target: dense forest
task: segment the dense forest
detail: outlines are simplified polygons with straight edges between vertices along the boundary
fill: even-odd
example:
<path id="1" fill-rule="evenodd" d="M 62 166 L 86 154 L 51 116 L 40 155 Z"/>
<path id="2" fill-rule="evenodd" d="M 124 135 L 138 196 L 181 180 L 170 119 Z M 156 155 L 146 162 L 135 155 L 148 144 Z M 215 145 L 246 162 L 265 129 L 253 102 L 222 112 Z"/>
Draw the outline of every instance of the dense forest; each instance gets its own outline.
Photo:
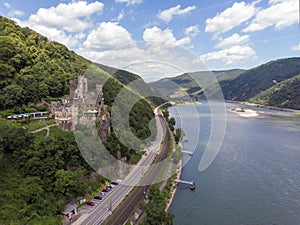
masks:
<path id="1" fill-rule="evenodd" d="M 300 109 L 300 74 L 294 77 L 277 84 L 263 92 L 253 98 L 250 99 L 250 102 L 253 102 L 261 104 L 286 108 Z"/>
<path id="2" fill-rule="evenodd" d="M 24 129 L 22 123 L 10 123 L 1 118 L 0 137 L 0 205 L 0 224 L 60 224 L 61 218 L 56 216 L 64 207 L 64 205 L 76 197 L 88 195 L 92 191 L 99 188 L 106 180 L 92 171 L 92 170 L 82 157 L 71 132 L 65 132 L 61 131 L 56 127 L 52 127 L 49 138 L 45 138 L 45 133 L 41 132 L 34 134 L 29 133 L 28 130 Z"/>
<path id="3" fill-rule="evenodd" d="M 59 130 L 56 126 L 50 128 L 50 135 L 46 136 L 46 130 L 31 134 L 38 124 L 54 124 L 53 118 L 40 122 L 32 120 L 25 120 L 13 122 L 5 120 L 6 116 L 16 113 L 21 113 L 48 110 L 45 105 L 39 104 L 43 98 L 46 102 L 53 100 L 58 100 L 69 95 L 69 80 L 73 79 L 80 75 L 84 75 L 92 63 L 71 51 L 57 42 L 51 41 L 30 29 L 20 27 L 7 18 L 0 17 L 0 125 L 0 165 L 1 169 L 0 180 L 0 224 L 60 224 L 59 211 L 63 209 L 64 205 L 80 196 L 87 196 L 100 187 L 106 180 L 96 173 L 84 160 L 77 146 L 73 132 L 66 132 Z M 125 87 L 128 81 L 132 81 L 141 77 L 133 74 L 124 72 L 112 75 L 98 67 L 93 74 L 106 81 L 103 87 L 105 102 L 108 106 L 108 110 L 111 111 L 116 97 L 125 88 L 127 99 L 139 99 L 131 108 L 129 114 L 129 122 L 132 133 L 141 140 L 145 140 L 150 136 L 149 123 L 154 117 L 153 108 L 163 101 L 158 98 L 143 98 L 141 90 L 134 90 L 134 87 Z M 141 154 L 119 142 L 112 127 L 108 141 L 104 144 L 114 156 L 126 160 L 130 163 L 136 163 L 139 159 Z M 145 87 L 151 92 L 151 88 Z"/>
<path id="4" fill-rule="evenodd" d="M 220 82 L 225 99 L 229 99 L 233 100 L 244 101 L 254 97 L 264 91 L 270 88 L 278 83 L 282 82 L 299 74 L 300 68 L 300 58 L 287 58 L 285 59 L 281 59 L 269 62 L 258 67 L 249 70 L 241 74 L 241 75 L 234 79 Z"/>
<path id="5" fill-rule="evenodd" d="M 197 96 L 203 92 L 203 87 L 210 86 L 207 84 L 213 84 L 214 80 L 210 79 L 212 75 L 219 81 L 225 80 L 232 79 L 236 77 L 245 71 L 240 69 L 231 69 L 233 70 L 207 71 L 203 71 L 187 73 L 175 77 L 165 78 L 161 79 L 161 80 L 150 83 L 150 85 L 158 90 L 166 96 L 173 98 L 181 98 L 187 96 Z"/>

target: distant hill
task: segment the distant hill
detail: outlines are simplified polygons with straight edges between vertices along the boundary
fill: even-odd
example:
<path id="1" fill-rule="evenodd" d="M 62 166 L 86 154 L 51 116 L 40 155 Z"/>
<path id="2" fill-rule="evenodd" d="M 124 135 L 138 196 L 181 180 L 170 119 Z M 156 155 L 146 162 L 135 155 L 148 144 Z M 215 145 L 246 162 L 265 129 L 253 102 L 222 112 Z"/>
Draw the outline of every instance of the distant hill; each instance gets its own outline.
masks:
<path id="1" fill-rule="evenodd" d="M 181 98 L 188 95 L 193 96 L 197 95 L 201 92 L 201 88 L 199 85 L 203 84 L 205 87 L 208 83 L 212 85 L 212 77 L 216 78 L 219 82 L 223 80 L 233 79 L 245 71 L 240 69 L 231 69 L 233 70 L 211 71 L 203 71 L 187 73 L 175 77 L 165 78 L 155 82 L 150 83 L 150 85 L 158 90 L 166 96 L 173 98 Z"/>
<path id="2" fill-rule="evenodd" d="M 249 100 L 251 102 L 259 103 L 260 104 L 273 106 L 285 108 L 300 109 L 300 74 L 292 78 L 286 80 L 273 86 L 265 91 L 254 97 Z"/>
<path id="3" fill-rule="evenodd" d="M 300 74 L 300 57 L 291 58 L 278 59 L 248 70 L 232 70 L 205 72 L 198 72 L 186 74 L 171 78 L 165 78 L 149 84 L 157 89 L 163 94 L 173 99 L 183 99 L 189 96 L 196 96 L 200 98 L 204 98 L 208 96 L 213 98 L 219 95 L 217 85 L 213 84 L 203 89 L 199 86 L 203 84 L 210 83 L 208 79 L 212 73 L 217 79 L 223 93 L 224 99 L 228 100 L 243 101 L 249 101 L 274 106 L 298 109 L 300 102 L 299 96 L 300 94 L 300 89 L 298 84 L 299 80 L 298 74 Z"/>
<path id="4" fill-rule="evenodd" d="M 220 83 L 223 93 L 225 99 L 235 100 L 240 101 L 246 101 L 254 97 L 264 91 L 270 88 L 276 84 L 282 82 L 299 74 L 300 72 L 300 57 L 296 58 L 288 58 L 275 60 L 249 70 L 243 73 L 239 76 L 234 79 L 230 80 L 221 81 Z"/>
<path id="5" fill-rule="evenodd" d="M 125 85 L 134 86 L 135 88 L 140 90 L 140 92 L 144 93 L 148 93 L 151 97 L 146 97 L 157 106 L 165 102 L 162 95 L 155 89 L 150 85 L 148 84 L 138 75 L 125 70 L 119 69 L 105 65 L 97 63 L 95 63 L 96 66 L 100 68 L 104 71 L 110 74 L 115 78 Z M 136 81 L 138 80 L 138 82 L 134 83 L 130 83 Z M 157 97 L 152 97 L 154 96 L 156 96 Z"/>

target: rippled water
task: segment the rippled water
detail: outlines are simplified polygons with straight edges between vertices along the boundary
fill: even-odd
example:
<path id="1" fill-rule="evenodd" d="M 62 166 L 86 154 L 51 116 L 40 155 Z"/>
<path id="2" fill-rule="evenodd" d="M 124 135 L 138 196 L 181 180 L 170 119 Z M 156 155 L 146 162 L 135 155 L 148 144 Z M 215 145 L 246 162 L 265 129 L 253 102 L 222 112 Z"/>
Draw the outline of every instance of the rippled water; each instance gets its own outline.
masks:
<path id="1" fill-rule="evenodd" d="M 181 179 L 186 180 L 195 180 L 197 187 L 194 192 L 184 188 L 178 189 L 169 211 L 175 214 L 174 223 L 180 225 L 242 225 L 262 225 L 266 224 L 299 225 L 300 221 L 300 116 L 292 115 L 291 113 L 265 110 L 261 116 L 254 118 L 245 118 L 233 113 L 227 113 L 227 123 L 225 137 L 218 155 L 209 168 L 203 172 L 199 172 L 198 166 L 209 137 L 211 129 L 210 111 L 207 103 L 195 107 L 198 114 L 191 113 L 194 106 L 178 106 L 170 109 L 170 114 L 175 117 L 179 125 L 185 116 L 188 126 L 183 126 L 185 134 L 183 144 L 186 151 L 194 148 L 193 139 L 197 141 L 193 158 L 185 157 L 186 164 L 183 169 Z M 235 104 L 225 104 L 229 108 L 239 107 Z M 200 126 L 200 134 L 196 133 Z M 181 120 L 178 116 L 179 111 L 181 115 Z M 198 118 L 199 124 L 195 125 Z"/>

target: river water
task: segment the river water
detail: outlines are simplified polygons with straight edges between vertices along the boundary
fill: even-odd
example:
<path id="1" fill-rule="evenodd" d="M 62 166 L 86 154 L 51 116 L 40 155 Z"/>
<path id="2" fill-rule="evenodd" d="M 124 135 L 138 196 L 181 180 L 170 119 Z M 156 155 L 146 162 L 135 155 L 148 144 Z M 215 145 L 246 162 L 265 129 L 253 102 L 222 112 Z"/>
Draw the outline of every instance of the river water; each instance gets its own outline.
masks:
<path id="1" fill-rule="evenodd" d="M 194 180 L 196 184 L 196 190 L 192 191 L 182 185 L 178 189 L 169 211 L 175 214 L 174 225 L 300 225 L 300 117 L 287 112 L 264 110 L 260 117 L 246 118 L 230 112 L 226 113 L 227 119 L 225 134 L 219 153 L 211 165 L 204 172 L 199 172 L 198 167 L 211 131 L 211 120 L 209 104 L 205 102 L 196 106 L 177 106 L 169 109 L 170 115 L 176 119 L 177 126 L 183 128 L 185 133 L 183 140 L 184 149 L 188 151 L 195 149 L 193 158 L 184 154 L 184 165 L 181 176 L 181 180 Z M 227 109 L 240 107 L 236 104 L 226 103 Z M 187 119 L 184 127 L 183 116 Z M 191 113 L 195 109 L 197 114 Z M 197 140 L 196 147 L 194 141 Z M 200 135 L 198 132 L 200 126 Z"/>

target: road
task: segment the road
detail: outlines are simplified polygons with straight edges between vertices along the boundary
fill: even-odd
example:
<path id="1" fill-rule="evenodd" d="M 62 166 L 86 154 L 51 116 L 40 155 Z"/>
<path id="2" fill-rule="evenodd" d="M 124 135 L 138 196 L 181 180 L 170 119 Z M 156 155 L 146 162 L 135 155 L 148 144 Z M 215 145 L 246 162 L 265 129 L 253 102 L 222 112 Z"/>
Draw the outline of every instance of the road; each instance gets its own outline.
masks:
<path id="1" fill-rule="evenodd" d="M 156 162 L 155 166 L 151 166 L 149 170 L 145 175 L 141 181 L 140 184 L 145 184 L 145 186 L 141 185 L 137 186 L 129 196 L 122 204 L 105 223 L 107 225 L 121 225 L 125 223 L 135 209 L 144 199 L 144 192 L 147 192 L 150 186 L 150 184 L 152 184 L 160 170 L 163 164 L 158 162 L 160 162 L 167 158 L 169 149 L 170 147 L 170 133 L 165 122 L 163 124 L 163 129 L 165 134 L 163 147 L 162 148 L 161 152 L 156 160 Z"/>
<path id="2" fill-rule="evenodd" d="M 130 215 L 133 209 L 141 202 L 144 197 L 143 192 L 148 190 L 149 186 L 153 181 L 159 170 L 158 166 L 150 167 L 156 155 L 156 153 L 161 147 L 161 143 L 165 134 L 168 133 L 168 130 L 160 112 L 157 109 L 155 112 L 155 116 L 157 127 L 157 136 L 155 142 L 149 148 L 147 152 L 147 157 L 145 154 L 138 164 L 129 174 L 120 185 L 118 185 L 111 190 L 113 191 L 107 192 L 105 198 L 101 200 L 93 200 L 96 204 L 94 207 L 86 206 L 79 208 L 79 210 L 83 215 L 77 220 L 72 223 L 74 225 L 95 225 L 106 220 L 111 214 L 114 209 L 118 207 L 126 196 L 138 183 L 140 181 L 147 186 L 137 186 L 134 190 L 121 206 L 117 211 L 111 218 L 110 221 L 113 219 L 122 221 L 127 219 Z M 168 147 L 163 147 L 162 153 L 158 156 L 157 160 L 160 161 L 167 156 Z M 115 216 L 116 214 L 120 214 L 117 212 L 125 206 L 129 208 L 123 212 L 116 219 Z M 169 141 L 164 138 L 164 146 L 167 146 Z M 123 223 L 111 221 L 114 223 L 108 223 L 114 225 Z M 166 135 L 169 140 L 170 134 Z M 129 185 L 123 185 L 125 184 L 131 184 Z"/>

